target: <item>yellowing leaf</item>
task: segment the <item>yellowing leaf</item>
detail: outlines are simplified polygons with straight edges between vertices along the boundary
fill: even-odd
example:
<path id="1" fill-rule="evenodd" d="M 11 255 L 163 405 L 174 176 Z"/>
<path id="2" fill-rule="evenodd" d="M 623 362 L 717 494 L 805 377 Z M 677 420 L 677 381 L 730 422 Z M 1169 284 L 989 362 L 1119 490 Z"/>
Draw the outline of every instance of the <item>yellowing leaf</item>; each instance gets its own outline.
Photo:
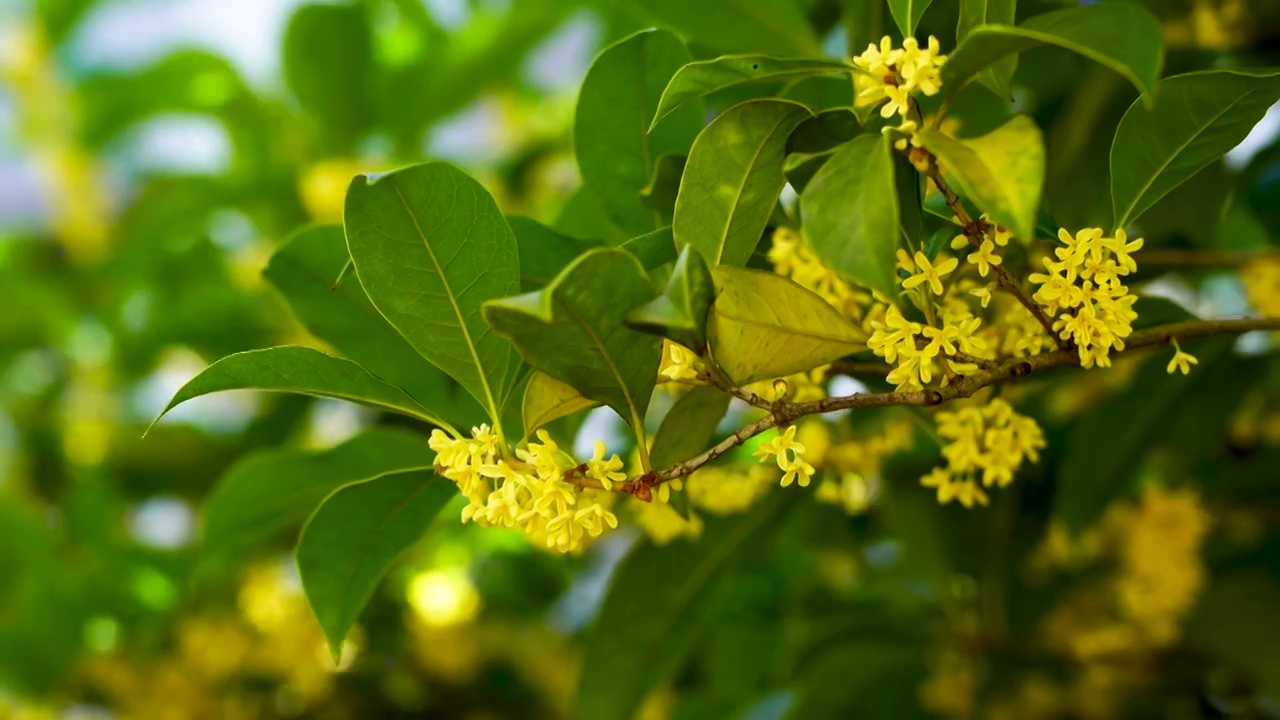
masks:
<path id="1" fill-rule="evenodd" d="M 539 427 L 559 418 L 581 410 L 596 406 L 597 403 L 582 396 L 575 388 L 544 373 L 535 371 L 526 388 L 523 402 L 522 413 L 526 435 L 532 435 Z"/>
<path id="2" fill-rule="evenodd" d="M 925 148 L 937 156 L 946 174 L 955 184 L 958 193 L 987 213 L 998 223 L 1008 226 L 1019 240 L 1027 243 L 1033 238 L 1045 174 L 1044 146 L 1041 131 L 1031 119 L 1025 116 L 1017 116 L 989 134 L 977 138 L 958 140 L 933 129 L 920 130 L 918 136 Z"/>
<path id="3" fill-rule="evenodd" d="M 714 359 L 734 383 L 743 384 L 807 371 L 864 349 L 865 334 L 819 296 L 788 279 L 768 272 L 724 266 L 712 270 L 718 293 L 708 321 L 709 342 Z"/>

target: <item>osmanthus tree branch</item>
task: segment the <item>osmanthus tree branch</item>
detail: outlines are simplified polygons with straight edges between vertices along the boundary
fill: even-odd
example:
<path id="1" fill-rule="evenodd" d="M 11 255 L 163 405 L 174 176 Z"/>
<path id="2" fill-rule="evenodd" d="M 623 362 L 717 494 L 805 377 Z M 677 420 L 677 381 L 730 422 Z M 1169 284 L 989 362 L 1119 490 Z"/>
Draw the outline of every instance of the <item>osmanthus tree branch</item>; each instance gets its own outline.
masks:
<path id="1" fill-rule="evenodd" d="M 1059 367 L 1078 366 L 1080 361 L 1078 351 L 1071 349 L 1061 349 L 1028 357 L 1012 358 L 997 362 L 948 386 L 915 391 L 860 393 L 799 403 L 780 402 L 767 404 L 769 414 L 747 425 L 696 457 L 661 470 L 655 470 L 613 485 L 612 490 L 648 500 L 654 487 L 688 475 L 757 435 L 773 428 L 788 425 L 801 417 L 848 409 L 893 406 L 935 406 L 952 400 L 969 397 L 984 388 L 1006 380 L 1011 380 Z M 1133 332 L 1125 341 L 1125 350 L 1114 354 L 1124 354 L 1145 348 L 1167 345 L 1174 339 L 1183 340 L 1213 336 L 1228 336 L 1263 330 L 1280 331 L 1280 318 L 1262 318 L 1181 322 L 1163 325 Z M 566 474 L 566 480 L 585 487 L 601 487 L 598 483 L 575 469 Z"/>
<path id="2" fill-rule="evenodd" d="M 913 148 L 912 152 L 927 154 L 927 167 L 926 174 L 934 183 L 961 225 L 962 231 L 975 249 L 980 249 L 985 236 L 985 231 L 981 223 L 975 220 L 968 212 L 959 198 L 946 182 L 937 164 L 936 157 L 920 148 Z M 1043 309 L 1024 289 L 1018 281 L 1001 265 L 992 265 L 996 277 L 998 286 L 1011 294 L 1031 313 L 1053 341 L 1058 348 L 1065 346 L 1054 329 L 1052 320 Z"/>

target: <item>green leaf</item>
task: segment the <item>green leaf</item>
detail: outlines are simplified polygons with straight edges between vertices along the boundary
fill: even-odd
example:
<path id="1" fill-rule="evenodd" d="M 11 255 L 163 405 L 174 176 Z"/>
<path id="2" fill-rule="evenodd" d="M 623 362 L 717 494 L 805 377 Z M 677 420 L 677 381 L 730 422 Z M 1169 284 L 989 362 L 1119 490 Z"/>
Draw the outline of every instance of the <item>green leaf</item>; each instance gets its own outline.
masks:
<path id="1" fill-rule="evenodd" d="M 296 551 L 297 563 L 304 591 L 335 658 L 339 656 L 346 636 L 378 583 L 400 554 L 420 537 L 428 525 L 456 493 L 456 485 L 428 471 L 406 471 L 391 473 L 366 481 L 348 485 L 330 494 L 310 518 L 301 534 Z"/>
<path id="2" fill-rule="evenodd" d="M 509 344 L 489 332 L 478 312 L 483 301 L 518 293 L 520 268 L 516 238 L 487 190 L 463 172 L 448 163 L 428 163 L 381 175 L 356 176 L 347 193 L 344 216 L 348 247 L 358 278 L 375 307 L 421 355 L 454 378 L 486 408 L 495 425 L 499 425 L 501 409 L 523 372 L 518 356 Z"/>
<path id="3" fill-rule="evenodd" d="M 722 266 L 712 270 L 718 292 L 708 322 L 710 349 L 715 360 L 735 384 L 741 385 L 807 371 L 864 349 L 866 337 L 861 329 L 852 324 L 820 296 L 788 279 L 770 272 Z"/>
<path id="4" fill-rule="evenodd" d="M 305 394 L 320 397 L 341 399 L 416 418 L 447 428 L 452 427 L 398 388 L 375 377 L 358 364 L 311 348 L 299 346 L 280 346 L 234 354 L 216 361 L 179 389 L 152 425 L 177 405 L 197 397 L 220 391 L 248 389 Z"/>
<path id="5" fill-rule="evenodd" d="M 680 67 L 693 58 L 675 35 L 661 29 L 639 32 L 604 49 L 589 68 L 579 94 L 574 123 L 574 139 L 577 162 L 585 185 L 596 195 L 612 219 L 628 234 L 639 234 L 664 225 L 659 214 L 645 207 L 638 196 L 653 176 L 657 159 L 664 154 L 686 154 L 702 125 L 702 109 L 691 103 L 648 132 L 665 85 Z"/>
<path id="6" fill-rule="evenodd" d="M 580 186 L 569 197 L 553 225 L 555 231 L 570 237 L 594 241 L 601 240 L 603 244 L 613 246 L 625 241 L 628 237 L 610 218 L 599 198 L 587 188 Z"/>
<path id="7" fill-rule="evenodd" d="M 630 720 L 646 694 L 674 673 L 697 644 L 703 630 L 717 618 L 724 581 L 743 560 L 758 553 L 794 494 L 776 493 L 743 517 L 709 519 L 701 537 L 694 543 L 676 542 L 659 547 L 643 539 L 618 566 L 594 626 L 587 637 L 578 696 L 577 717 L 599 720 Z"/>
<path id="8" fill-rule="evenodd" d="M 655 468 L 667 468 L 690 459 L 705 451 L 710 445 L 718 425 L 728 409 L 730 396 L 715 387 L 699 386 L 691 389 L 680 397 L 668 412 L 654 437 L 651 449 L 651 458 Z"/>
<path id="9" fill-rule="evenodd" d="M 914 36 L 916 27 L 932 0 L 888 0 L 889 9 L 899 30 L 904 38 Z"/>
<path id="10" fill-rule="evenodd" d="M 373 427 L 333 448 L 320 451 L 286 448 L 268 450 L 247 456 L 231 467 L 222 477 L 204 504 L 202 530 L 203 551 L 207 553 L 238 551 L 259 542 L 273 538 L 280 532 L 304 522 L 329 494 L 343 485 L 410 468 L 429 469 L 434 455 L 422 434 L 388 427 Z"/>
<path id="11" fill-rule="evenodd" d="M 784 162 L 784 173 L 789 184 L 799 193 L 803 193 L 808 184 L 825 163 L 834 155 L 834 150 L 825 152 L 809 154 L 805 153 L 789 154 Z"/>
<path id="12" fill-rule="evenodd" d="M 1158 20 L 1139 4 L 1126 2 L 1107 2 L 1089 6 L 1075 7 L 1034 16 L 1019 26 L 988 24 L 974 28 L 949 56 L 941 71 L 943 85 L 949 95 L 954 95 L 968 81 L 1003 59 L 1039 45 L 1052 45 L 1080 54 L 1119 73 L 1133 83 L 1149 104 L 1163 64 L 1163 34 Z"/>
<path id="13" fill-rule="evenodd" d="M 906 248 L 922 248 L 924 221 L 922 201 L 923 197 L 920 175 L 906 158 L 897 154 L 894 158 L 894 174 L 897 202 L 899 209 L 899 228 Z"/>
<path id="14" fill-rule="evenodd" d="M 760 55 L 731 55 L 687 64 L 679 69 L 665 88 L 657 108 L 654 124 L 687 102 L 724 89 L 764 80 L 792 80 L 835 73 L 852 73 L 857 71 L 853 66 L 840 62 L 812 59 L 783 59 Z"/>
<path id="15" fill-rule="evenodd" d="M 1033 239 L 1045 174 L 1045 154 L 1042 134 L 1035 122 L 1028 117 L 1019 115 L 988 134 L 977 138 L 958 140 L 933 129 L 923 129 L 916 135 L 924 147 L 936 155 L 961 196 L 969 200 L 998 223 L 1009 227 L 1020 241 L 1026 243 Z"/>
<path id="16" fill-rule="evenodd" d="M 574 388 L 542 372 L 534 372 L 525 390 L 522 412 L 526 436 L 531 436 L 540 427 L 554 420 L 584 409 L 595 407 L 597 403 L 584 397 Z"/>
<path id="17" fill-rule="evenodd" d="M 688 245 L 681 252 L 664 293 L 651 301 L 632 310 L 627 317 L 628 324 L 635 329 L 667 338 L 699 352 L 706 346 L 706 326 L 708 311 L 716 294 L 710 270 L 701 255 Z"/>
<path id="18" fill-rule="evenodd" d="M 896 294 L 894 267 L 899 235 L 899 212 L 891 151 L 888 138 L 870 134 L 860 136 L 840 148 L 817 172 L 805 187 L 800 197 L 802 232 L 807 244 L 826 265 L 853 282 L 892 296 Z"/>
<path id="19" fill-rule="evenodd" d="M 1231 69 L 1196 72 L 1163 79 L 1158 83 L 1154 108 L 1147 110 L 1135 102 L 1120 121 L 1111 150 L 1111 193 L 1117 228 L 1123 228 L 1137 219 L 1158 200 L 1240 143 L 1280 96 L 1280 70 Z"/>
<path id="20" fill-rule="evenodd" d="M 659 157 L 649 182 L 639 193 L 641 200 L 645 206 L 659 213 L 664 222 L 668 223 L 672 218 L 681 180 L 687 160 L 687 155 L 666 154 Z"/>
<path id="21" fill-rule="evenodd" d="M 786 101 L 765 99 L 745 102 L 731 108 L 717 118 L 698 136 L 689 157 L 676 205 L 673 232 L 677 247 L 694 246 L 712 266 L 723 264 L 741 265 L 746 263 L 759 241 L 786 181 L 782 169 L 787 138 L 798 124 L 811 115 L 805 106 Z"/>
<path id="22" fill-rule="evenodd" d="M 341 226 L 327 225 L 308 228 L 294 234 L 272 257 L 263 275 L 287 298 L 293 311 L 311 333 L 379 378 L 402 389 L 421 404 L 454 423 L 468 426 L 479 422 L 485 413 L 470 397 L 456 392 L 447 375 L 427 361 L 390 326 L 369 301 L 357 279 L 349 276 L 335 286 L 335 281 L 350 260 Z"/>
<path id="23" fill-rule="evenodd" d="M 815 117 L 807 119 L 799 125 L 789 138 L 786 152 L 790 154 L 798 153 L 808 154 L 832 151 L 851 140 L 863 130 L 855 112 L 845 107 L 820 111 Z"/>
<path id="24" fill-rule="evenodd" d="M 989 24 L 1013 25 L 1016 19 L 1016 0 L 960 0 L 959 19 L 957 30 L 957 45 L 961 42 L 978 27 Z M 1018 58 L 1014 55 L 999 60 L 976 75 L 977 80 L 990 89 L 999 97 L 1007 100 L 1011 98 L 1011 82 L 1017 67 Z"/>
<path id="25" fill-rule="evenodd" d="M 619 249 L 598 249 L 586 252 L 542 291 L 486 303 L 483 315 L 495 332 L 510 339 L 533 367 L 577 389 L 585 397 L 610 406 L 639 431 L 655 384 L 661 353 L 661 340 L 629 328 L 622 321 L 631 309 L 652 299 L 656 294 L 639 262 L 631 254 Z"/>
<path id="26" fill-rule="evenodd" d="M 1276 581 L 1273 571 L 1263 567 L 1238 568 L 1215 576 L 1195 605 L 1186 622 L 1186 644 L 1237 670 L 1243 670 L 1262 692 L 1272 696 L 1280 690 L 1280 585 Z"/>
<path id="27" fill-rule="evenodd" d="M 677 252 L 671 227 L 668 226 L 630 239 L 622 243 L 619 247 L 633 256 L 640 261 L 645 270 L 653 270 L 676 260 Z"/>
<path id="28" fill-rule="evenodd" d="M 521 215 L 508 215 L 507 221 L 516 239 L 519 252 L 521 292 L 529 292 L 543 288 L 561 271 L 582 253 L 594 247 L 598 247 L 599 243 L 578 239 L 561 234 L 537 221 Z"/>
<path id="29" fill-rule="evenodd" d="M 707 0 L 691 3 L 686 0 L 640 0 L 630 4 L 645 20 L 668 27 L 695 43 L 718 52 L 739 53 L 751 52 L 787 56 L 820 57 L 822 53 L 820 43 L 806 17 L 794 0 Z"/>
<path id="30" fill-rule="evenodd" d="M 303 108 L 320 118 L 319 127 L 332 135 L 331 141 L 344 148 L 352 148 L 372 121 L 372 95 L 374 65 L 372 32 L 365 8 L 359 5 L 309 4 L 299 8 L 290 19 L 283 39 L 283 74 L 287 84 Z"/>

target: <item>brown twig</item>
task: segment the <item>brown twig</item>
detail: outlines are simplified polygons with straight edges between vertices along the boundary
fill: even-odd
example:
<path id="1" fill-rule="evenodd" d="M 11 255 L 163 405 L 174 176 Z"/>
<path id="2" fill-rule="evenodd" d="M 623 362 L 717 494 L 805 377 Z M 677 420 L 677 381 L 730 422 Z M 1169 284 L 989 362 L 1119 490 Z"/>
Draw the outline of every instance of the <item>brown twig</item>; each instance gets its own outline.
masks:
<path id="1" fill-rule="evenodd" d="M 1077 351 L 1065 348 L 1028 357 L 1006 359 L 946 387 L 920 390 L 853 394 L 800 403 L 768 403 L 770 414 L 744 427 L 696 457 L 662 470 L 655 470 L 614 485 L 613 490 L 647 499 L 653 487 L 688 475 L 756 435 L 775 427 L 785 426 L 804 416 L 848 409 L 893 406 L 935 406 L 952 400 L 969 397 L 985 387 L 1059 367 L 1076 366 L 1080 361 Z M 1222 335 L 1236 335 L 1259 330 L 1280 330 L 1280 318 L 1260 318 L 1172 323 L 1134 332 L 1126 340 L 1126 349 L 1117 354 L 1168 344 L 1175 338 L 1183 340 Z M 599 486 L 579 481 L 566 475 L 566 480 L 591 487 Z"/>
<path id="2" fill-rule="evenodd" d="M 929 153 L 926 174 L 934 183 L 961 225 L 962 231 L 975 249 L 980 249 L 985 236 L 985 230 L 980 222 L 971 217 L 958 196 L 949 186 L 944 179 L 934 156 Z M 1001 265 L 992 265 L 998 286 L 1013 295 L 1035 318 L 1058 347 L 1064 347 L 1064 343 L 1054 330 L 1052 320 L 1038 303 L 1024 290 L 1019 282 Z"/>

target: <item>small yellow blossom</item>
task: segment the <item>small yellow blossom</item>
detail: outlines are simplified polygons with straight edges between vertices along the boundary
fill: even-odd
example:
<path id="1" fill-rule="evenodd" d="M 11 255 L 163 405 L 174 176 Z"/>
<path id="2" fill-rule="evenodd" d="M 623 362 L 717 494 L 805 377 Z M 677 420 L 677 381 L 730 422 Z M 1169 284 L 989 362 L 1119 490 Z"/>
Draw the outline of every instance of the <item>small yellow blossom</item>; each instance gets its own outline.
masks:
<path id="1" fill-rule="evenodd" d="M 954 271 L 958 265 L 958 258 L 948 258 L 934 265 L 923 252 L 917 251 L 913 259 L 918 268 L 918 272 L 902 281 L 903 288 L 912 289 L 917 286 L 926 283 L 934 294 L 939 296 L 943 295 L 943 287 L 942 278 Z"/>
<path id="2" fill-rule="evenodd" d="M 967 407 L 951 412 L 939 412 L 936 417 L 939 436 L 951 441 L 941 449 L 948 466 L 935 469 L 921 479 L 922 486 L 936 488 L 939 502 L 944 504 L 955 498 L 968 508 L 976 503 L 985 505 L 988 499 L 976 480 L 979 472 L 983 487 L 1005 487 L 1013 481 L 1015 474 L 1025 460 L 1038 461 L 1038 452 L 1045 444 L 1042 431 L 1034 419 L 1018 414 L 1005 400 L 995 399 L 983 407 Z"/>
<path id="3" fill-rule="evenodd" d="M 1182 351 L 1176 339 L 1173 342 L 1175 349 L 1175 354 L 1167 366 L 1166 370 L 1168 374 L 1172 374 L 1176 369 L 1186 376 L 1190 371 L 1190 365 L 1198 364 L 1197 358 L 1190 354 Z"/>
<path id="4" fill-rule="evenodd" d="M 704 369 L 697 354 L 681 345 L 668 340 L 664 340 L 664 348 L 663 361 L 659 374 L 671 381 L 684 382 L 696 380 Z"/>
<path id="5" fill-rule="evenodd" d="M 977 265 L 980 277 L 986 277 L 992 266 L 1002 264 L 1002 258 L 994 253 L 994 243 L 990 240 L 984 240 L 981 245 L 979 250 L 971 253 L 967 256 L 967 263 Z"/>
<path id="6" fill-rule="evenodd" d="M 806 449 L 804 445 L 795 440 L 796 426 L 790 425 L 781 433 L 761 444 L 755 455 L 763 461 L 774 458 L 779 468 L 785 472 L 781 480 L 781 486 L 786 487 L 797 481 L 800 487 L 807 487 L 815 471 L 814 467 L 801 458 Z"/>

